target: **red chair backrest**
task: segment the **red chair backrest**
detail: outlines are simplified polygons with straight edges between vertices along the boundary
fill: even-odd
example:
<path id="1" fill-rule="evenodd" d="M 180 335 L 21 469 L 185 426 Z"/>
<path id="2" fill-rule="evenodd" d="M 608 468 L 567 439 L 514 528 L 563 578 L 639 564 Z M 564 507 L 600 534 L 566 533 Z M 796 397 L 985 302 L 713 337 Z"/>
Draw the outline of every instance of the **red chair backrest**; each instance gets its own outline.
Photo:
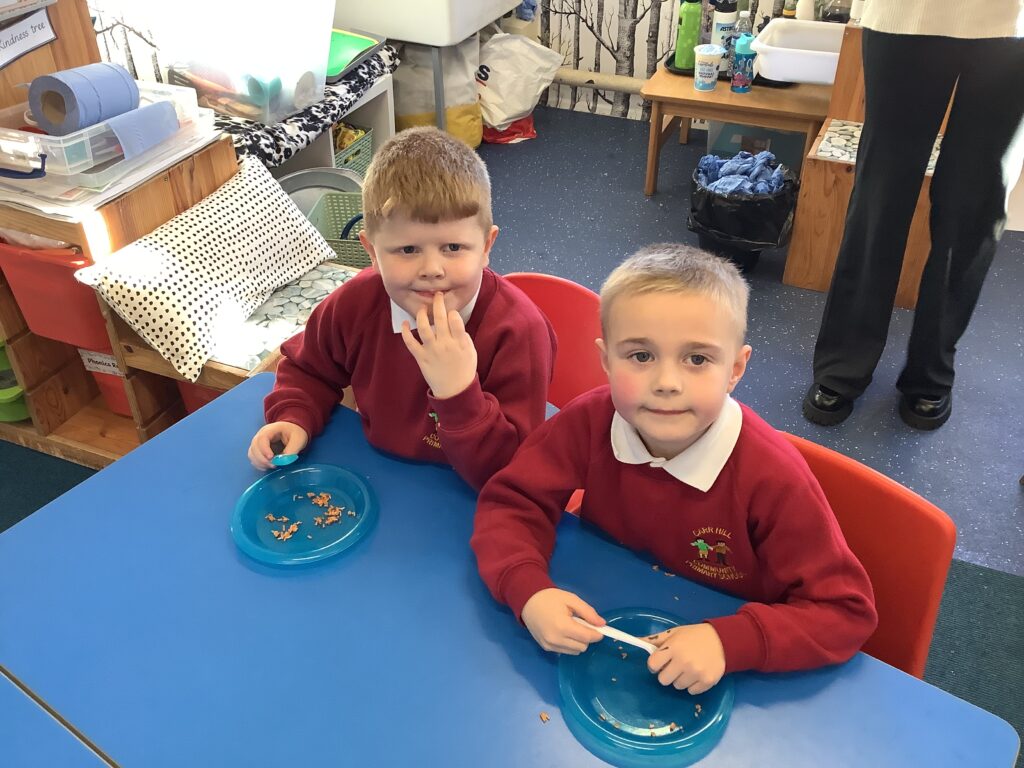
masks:
<path id="1" fill-rule="evenodd" d="M 548 318 L 558 336 L 558 347 L 548 401 L 560 409 L 578 395 L 607 383 L 607 378 L 601 366 L 599 354 L 594 341 L 601 336 L 599 296 L 588 289 L 564 278 L 538 273 L 511 273 L 504 277 L 528 296 Z"/>
<path id="2" fill-rule="evenodd" d="M 922 497 L 891 479 L 851 458 L 797 436 L 785 434 L 802 455 L 821 486 L 851 549 L 866 569 L 873 586 L 879 619 L 878 627 L 862 648 L 865 652 L 918 678 L 922 677 L 956 538 L 956 528 L 949 516 Z"/>

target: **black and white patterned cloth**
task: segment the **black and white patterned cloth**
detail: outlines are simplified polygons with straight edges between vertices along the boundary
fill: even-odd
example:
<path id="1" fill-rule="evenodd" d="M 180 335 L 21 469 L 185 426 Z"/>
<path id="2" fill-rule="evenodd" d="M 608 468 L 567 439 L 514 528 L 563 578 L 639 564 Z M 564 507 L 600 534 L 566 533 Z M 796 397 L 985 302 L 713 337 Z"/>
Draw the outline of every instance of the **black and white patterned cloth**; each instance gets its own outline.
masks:
<path id="1" fill-rule="evenodd" d="M 234 332 L 275 289 L 301 277 L 335 253 L 266 169 L 254 158 L 243 158 L 239 172 L 209 196 L 150 233 L 98 263 L 75 272 L 77 280 L 96 288 L 107 303 L 186 380 L 196 381 L 223 334 Z"/>
<path id="2" fill-rule="evenodd" d="M 242 118 L 216 115 L 215 126 L 232 136 L 235 149 L 239 157 L 254 156 L 268 167 L 277 167 L 305 148 L 341 119 L 378 79 L 393 72 L 400 63 L 394 46 L 386 45 L 335 84 L 326 86 L 324 99 L 274 125 L 269 126 Z"/>

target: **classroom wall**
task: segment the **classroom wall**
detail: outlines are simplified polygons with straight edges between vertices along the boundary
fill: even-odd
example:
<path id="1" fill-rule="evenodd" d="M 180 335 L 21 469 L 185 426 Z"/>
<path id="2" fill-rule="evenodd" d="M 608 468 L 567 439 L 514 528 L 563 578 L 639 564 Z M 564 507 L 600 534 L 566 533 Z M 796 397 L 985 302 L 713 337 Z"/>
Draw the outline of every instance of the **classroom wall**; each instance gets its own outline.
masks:
<path id="1" fill-rule="evenodd" d="M 651 76 L 660 62 L 674 46 L 675 29 L 679 0 L 543 0 L 539 4 L 536 20 L 540 42 L 563 54 L 565 66 L 584 71 L 608 73 L 639 78 L 641 82 Z M 549 89 L 547 105 L 635 119 L 646 119 L 641 98 L 637 95 L 556 85 Z"/>

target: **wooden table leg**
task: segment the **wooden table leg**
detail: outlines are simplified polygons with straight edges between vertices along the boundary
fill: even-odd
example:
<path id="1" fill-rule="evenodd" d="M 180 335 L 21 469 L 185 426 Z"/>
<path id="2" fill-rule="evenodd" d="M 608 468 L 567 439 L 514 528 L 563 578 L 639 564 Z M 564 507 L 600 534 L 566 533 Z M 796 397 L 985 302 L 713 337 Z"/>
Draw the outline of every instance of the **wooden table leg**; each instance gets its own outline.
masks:
<path id="1" fill-rule="evenodd" d="M 692 119 L 687 117 L 681 118 L 681 123 L 679 137 L 679 144 L 688 144 L 689 134 L 692 125 Z"/>
<path id="2" fill-rule="evenodd" d="M 657 187 L 658 167 L 660 158 L 662 121 L 662 107 L 660 102 L 653 99 L 650 117 L 650 128 L 644 194 L 650 196 L 654 194 Z"/>
<path id="3" fill-rule="evenodd" d="M 661 130 L 659 142 L 659 146 L 663 147 L 670 137 L 674 135 L 677 127 L 679 127 L 681 132 L 680 122 L 683 118 L 676 116 L 670 117 L 666 123 L 663 115 L 662 120 L 663 124 Z"/>

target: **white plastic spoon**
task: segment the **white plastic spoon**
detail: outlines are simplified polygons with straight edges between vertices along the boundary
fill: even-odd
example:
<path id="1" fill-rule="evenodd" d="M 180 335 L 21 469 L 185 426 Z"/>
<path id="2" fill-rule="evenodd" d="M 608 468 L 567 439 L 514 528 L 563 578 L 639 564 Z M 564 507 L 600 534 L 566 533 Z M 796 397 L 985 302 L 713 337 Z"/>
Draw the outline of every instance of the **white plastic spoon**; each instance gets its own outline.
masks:
<path id="1" fill-rule="evenodd" d="M 573 616 L 574 620 L 583 625 L 598 632 L 611 639 L 628 644 L 646 651 L 648 654 L 652 654 L 657 650 L 657 646 L 620 630 L 614 628 L 607 625 L 599 627 L 591 624 L 578 616 Z"/>

